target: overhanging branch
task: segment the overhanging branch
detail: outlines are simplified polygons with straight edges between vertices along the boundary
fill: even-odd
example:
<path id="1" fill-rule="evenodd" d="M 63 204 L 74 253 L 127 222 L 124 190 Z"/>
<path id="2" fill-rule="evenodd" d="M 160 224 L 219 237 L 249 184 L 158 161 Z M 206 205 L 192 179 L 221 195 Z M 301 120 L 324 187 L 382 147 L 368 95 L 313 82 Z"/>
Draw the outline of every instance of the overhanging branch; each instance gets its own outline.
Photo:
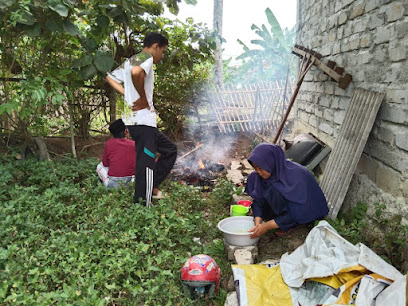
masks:
<path id="1" fill-rule="evenodd" d="M 0 81 L 3 82 L 16 82 L 27 81 L 27 79 L 23 78 L 14 78 L 4 77 L 0 77 Z M 84 85 L 85 86 L 81 86 L 81 88 L 101 89 L 103 89 L 103 88 L 98 86 Z M 68 85 L 68 83 L 63 83 L 64 85 Z"/>

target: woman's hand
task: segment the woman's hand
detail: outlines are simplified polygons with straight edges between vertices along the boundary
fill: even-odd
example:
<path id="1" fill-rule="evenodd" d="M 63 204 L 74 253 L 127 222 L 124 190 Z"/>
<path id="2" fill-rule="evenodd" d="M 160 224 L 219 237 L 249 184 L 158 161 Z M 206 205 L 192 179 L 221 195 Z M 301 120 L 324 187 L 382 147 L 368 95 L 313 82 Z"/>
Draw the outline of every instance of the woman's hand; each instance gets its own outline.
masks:
<path id="1" fill-rule="evenodd" d="M 248 230 L 248 232 L 252 232 L 252 236 L 251 234 L 250 238 L 256 238 L 261 236 L 265 234 L 268 230 L 272 229 L 276 229 L 279 228 L 279 227 L 275 221 L 274 219 L 267 221 L 269 222 L 264 223 L 260 223 L 262 219 L 258 217 L 256 217 L 255 220 L 255 226 Z"/>
<path id="2" fill-rule="evenodd" d="M 261 223 L 257 225 L 256 225 L 250 229 L 249 228 L 248 232 L 252 232 L 252 235 L 249 237 L 253 239 L 261 236 L 265 234 L 268 230 L 266 223 Z"/>

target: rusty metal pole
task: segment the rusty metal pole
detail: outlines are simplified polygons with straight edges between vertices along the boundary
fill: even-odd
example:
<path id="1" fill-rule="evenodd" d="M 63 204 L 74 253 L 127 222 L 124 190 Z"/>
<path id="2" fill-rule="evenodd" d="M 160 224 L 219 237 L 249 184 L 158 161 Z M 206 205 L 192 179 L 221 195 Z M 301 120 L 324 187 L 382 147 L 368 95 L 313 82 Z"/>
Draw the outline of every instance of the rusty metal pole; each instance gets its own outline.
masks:
<path id="1" fill-rule="evenodd" d="M 303 81 L 304 77 L 313 64 L 320 68 L 323 72 L 331 77 L 333 81 L 338 82 L 340 88 L 346 89 L 352 80 L 352 76 L 348 74 L 343 75 L 344 68 L 340 67 L 336 67 L 336 63 L 330 60 L 326 65 L 321 61 L 322 55 L 312 50 L 310 50 L 301 46 L 296 45 L 292 49 L 292 53 L 302 57 L 302 64 L 300 69 L 301 73 L 298 79 L 297 85 L 295 91 L 292 96 L 288 108 L 282 121 L 280 125 L 277 133 L 272 143 L 276 143 L 282 131 L 291 109 L 293 105 L 301 85 Z"/>
<path id="2" fill-rule="evenodd" d="M 273 143 L 276 144 L 276 143 L 279 138 L 285 124 L 290 112 L 296 98 L 299 91 L 304 78 L 306 74 L 314 63 L 314 58 L 311 60 L 309 60 L 308 64 L 302 72 L 298 80 L 297 85 L 289 103 L 288 107 L 282 120 L 278 129 L 277 133 L 274 138 Z"/>
<path id="3" fill-rule="evenodd" d="M 301 83 L 302 82 L 298 83 L 292 96 L 284 117 L 281 122 L 277 132 L 274 138 L 273 142 L 275 145 L 278 139 L 282 131 L 286 121 L 288 117 L 295 100 L 300 88 L 301 84 Z"/>

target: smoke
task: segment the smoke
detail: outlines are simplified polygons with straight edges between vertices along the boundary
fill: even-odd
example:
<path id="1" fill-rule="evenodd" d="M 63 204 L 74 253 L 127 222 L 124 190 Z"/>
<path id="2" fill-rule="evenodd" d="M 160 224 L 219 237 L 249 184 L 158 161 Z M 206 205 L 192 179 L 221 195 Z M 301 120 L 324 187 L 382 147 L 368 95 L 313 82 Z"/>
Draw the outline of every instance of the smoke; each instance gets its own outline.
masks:
<path id="1" fill-rule="evenodd" d="M 192 168 L 196 167 L 197 159 L 202 159 L 214 163 L 224 164 L 230 160 L 231 156 L 235 153 L 238 139 L 241 135 L 252 136 L 256 134 L 262 136 L 262 140 L 271 142 L 285 113 L 291 92 L 291 88 L 282 86 L 281 84 L 264 82 L 255 84 L 225 85 L 221 88 L 210 87 L 203 90 L 202 94 L 196 97 L 187 121 L 184 133 L 188 142 L 179 145 L 179 157 L 175 165 Z M 193 150 L 188 156 L 183 156 Z"/>
<path id="2" fill-rule="evenodd" d="M 190 134 L 195 136 L 185 143 L 179 143 L 179 156 L 176 162 L 176 166 L 187 168 L 196 169 L 199 167 L 198 160 L 201 160 L 208 164 L 221 164 L 226 165 L 229 161 L 230 158 L 235 152 L 238 137 L 238 133 L 230 134 L 221 133 L 218 128 L 215 126 L 204 129 L 199 129 L 195 124 L 189 124 Z"/>
<path id="3" fill-rule="evenodd" d="M 178 143 L 179 151 L 179 156 L 176 162 L 176 166 L 196 168 L 198 159 L 204 160 L 210 163 L 216 163 L 225 164 L 228 160 L 230 155 L 234 153 L 236 143 L 239 135 L 236 133 L 224 133 L 220 131 L 219 124 L 217 118 L 217 114 L 214 110 L 214 106 L 211 102 L 212 91 L 207 88 L 199 95 L 195 97 L 193 106 L 187 120 L 184 133 L 186 141 Z"/>

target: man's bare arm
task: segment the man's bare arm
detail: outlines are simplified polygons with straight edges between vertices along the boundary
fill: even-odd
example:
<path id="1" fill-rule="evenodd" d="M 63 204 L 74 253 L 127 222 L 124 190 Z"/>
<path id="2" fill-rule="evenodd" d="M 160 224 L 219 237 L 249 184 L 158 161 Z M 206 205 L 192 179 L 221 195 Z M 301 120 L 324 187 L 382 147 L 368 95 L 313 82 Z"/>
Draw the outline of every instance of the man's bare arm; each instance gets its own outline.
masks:
<path id="1" fill-rule="evenodd" d="M 116 91 L 122 95 L 124 95 L 124 89 L 122 85 L 111 78 L 112 77 L 106 76 L 106 80 L 111 87 L 115 89 L 115 91 Z"/>
<path id="2" fill-rule="evenodd" d="M 145 71 L 139 66 L 134 66 L 131 71 L 132 81 L 134 86 L 140 97 L 139 99 L 133 102 L 132 110 L 135 111 L 140 110 L 146 108 L 150 109 L 150 107 L 147 100 L 144 87 L 145 81 Z"/>

